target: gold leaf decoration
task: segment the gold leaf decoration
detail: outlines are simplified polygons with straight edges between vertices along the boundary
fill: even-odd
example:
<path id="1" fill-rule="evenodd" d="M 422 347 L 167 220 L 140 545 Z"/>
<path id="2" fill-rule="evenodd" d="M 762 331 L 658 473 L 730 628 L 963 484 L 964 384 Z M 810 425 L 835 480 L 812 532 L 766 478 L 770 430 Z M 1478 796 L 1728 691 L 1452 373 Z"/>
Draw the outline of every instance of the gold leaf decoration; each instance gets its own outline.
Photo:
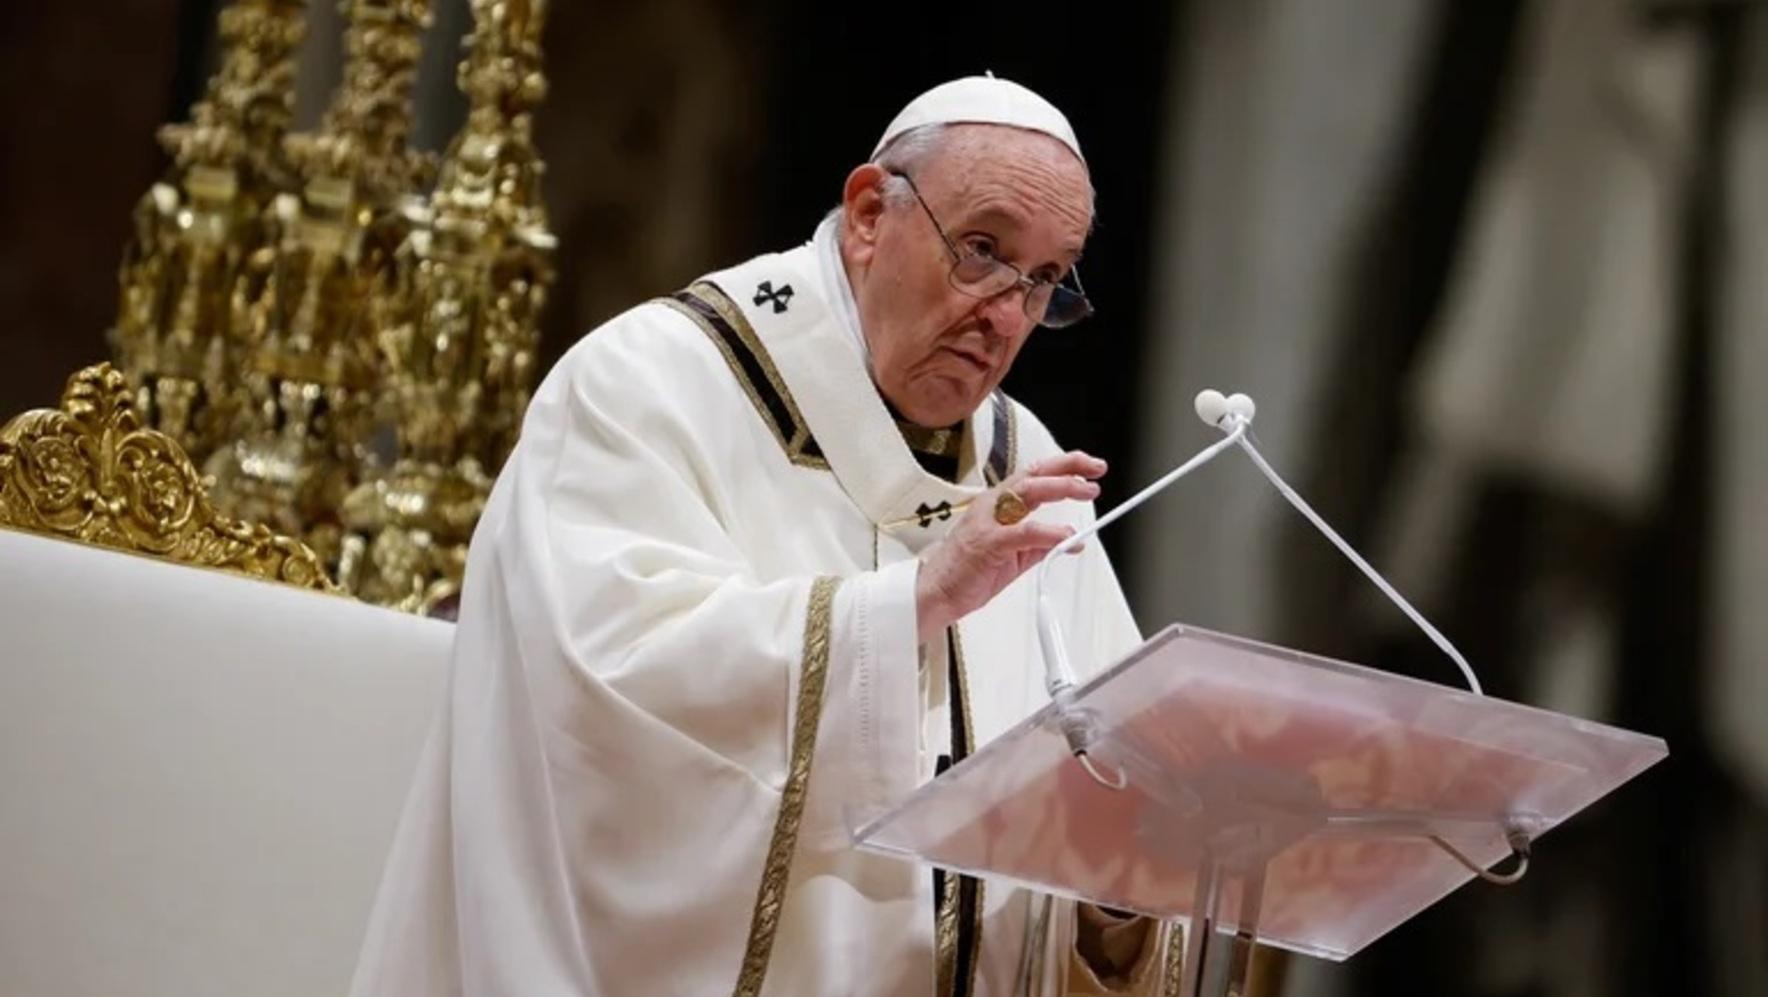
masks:
<path id="1" fill-rule="evenodd" d="M 189 565 L 217 568 L 320 591 L 337 592 L 315 553 L 299 541 L 273 533 L 266 526 L 231 519 L 218 512 L 206 493 L 205 482 L 182 448 L 166 434 L 143 426 L 125 377 L 103 362 L 71 376 L 59 409 L 28 410 L 0 428 L 0 526 L 142 554 Z"/>

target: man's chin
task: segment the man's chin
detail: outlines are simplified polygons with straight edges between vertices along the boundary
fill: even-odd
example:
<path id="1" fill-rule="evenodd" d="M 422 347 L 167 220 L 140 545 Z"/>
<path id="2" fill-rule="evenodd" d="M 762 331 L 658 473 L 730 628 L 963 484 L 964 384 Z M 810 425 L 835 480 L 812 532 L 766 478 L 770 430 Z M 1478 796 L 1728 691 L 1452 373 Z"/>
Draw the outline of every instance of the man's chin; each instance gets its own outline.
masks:
<path id="1" fill-rule="evenodd" d="M 911 422 L 929 428 L 941 428 L 952 425 L 969 417 L 987 396 L 989 388 L 985 386 L 979 390 L 973 385 L 966 385 L 960 390 L 944 390 L 908 400 L 908 404 L 897 403 L 898 410 Z"/>

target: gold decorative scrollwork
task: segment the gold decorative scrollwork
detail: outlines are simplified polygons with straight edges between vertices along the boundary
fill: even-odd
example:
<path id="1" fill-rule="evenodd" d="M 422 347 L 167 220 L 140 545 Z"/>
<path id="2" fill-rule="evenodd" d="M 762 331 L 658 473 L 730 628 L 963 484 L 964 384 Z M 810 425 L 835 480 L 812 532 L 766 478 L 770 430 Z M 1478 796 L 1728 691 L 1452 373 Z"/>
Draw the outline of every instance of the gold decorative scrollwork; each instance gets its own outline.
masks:
<path id="1" fill-rule="evenodd" d="M 551 236 L 539 185 L 544 166 L 532 140 L 532 113 L 546 91 L 538 41 L 546 10 L 542 0 L 473 0 L 474 29 L 457 77 L 468 100 L 467 122 L 441 158 L 436 189 L 398 257 L 393 283 L 372 299 L 383 417 L 395 428 L 395 456 L 390 468 L 369 468 L 339 508 L 345 534 L 337 564 L 339 581 L 360 597 L 380 604 L 444 616 L 463 579 L 467 546 L 497 470 L 513 448 L 534 381 L 541 311 L 554 278 Z"/>
<path id="2" fill-rule="evenodd" d="M 0 428 L 0 526 L 148 555 L 185 564 L 223 569 L 311 589 L 337 591 L 315 553 L 300 542 L 273 533 L 265 526 L 231 519 L 218 513 L 205 491 L 205 482 L 181 447 L 165 433 L 143 427 L 125 377 L 107 363 L 78 371 L 69 381 L 59 409 L 28 410 Z"/>
<path id="3" fill-rule="evenodd" d="M 410 148 L 414 92 L 432 0 L 336 0 L 346 20 L 343 76 L 315 130 L 291 131 L 294 71 L 308 0 L 230 0 L 220 16 L 221 64 L 188 121 L 162 130 L 172 169 L 140 202 L 121 275 L 115 353 L 136 394 L 142 424 L 163 432 L 212 477 L 207 497 L 229 515 L 257 522 L 310 546 L 345 590 L 367 601 L 418 612 L 444 612 L 462 582 L 466 547 L 495 475 L 514 445 L 537 372 L 539 321 L 555 274 L 531 116 L 546 93 L 540 44 L 546 0 L 471 0 L 473 23 L 456 80 L 468 104 L 467 121 L 441 157 Z"/>

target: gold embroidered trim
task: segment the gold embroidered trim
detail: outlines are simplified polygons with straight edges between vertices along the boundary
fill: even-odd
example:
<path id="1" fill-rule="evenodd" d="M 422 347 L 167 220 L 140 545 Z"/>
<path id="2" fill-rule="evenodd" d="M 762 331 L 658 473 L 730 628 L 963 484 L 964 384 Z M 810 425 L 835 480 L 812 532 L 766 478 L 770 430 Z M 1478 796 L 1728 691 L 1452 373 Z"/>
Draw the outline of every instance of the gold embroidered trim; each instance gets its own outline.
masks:
<path id="1" fill-rule="evenodd" d="M 779 443 L 788 460 L 795 465 L 829 471 L 829 465 L 816 446 L 808 425 L 783 378 L 745 315 L 715 283 L 700 281 L 690 285 L 686 292 L 713 309 L 737 338 L 759 368 L 766 382 L 765 390 L 777 399 L 791 422 L 789 431 L 774 418 L 761 384 L 756 384 L 740 358 L 726 338 L 706 316 L 675 297 L 656 299 L 690 319 L 700 326 L 717 347 L 762 420 Z"/>
<path id="2" fill-rule="evenodd" d="M 959 456 L 965 433 L 965 425 L 961 423 L 956 427 L 947 427 L 932 429 L 898 419 L 896 424 L 909 448 L 946 458 Z"/>
<path id="3" fill-rule="evenodd" d="M 894 421 L 905 443 L 925 472 L 953 483 L 961 482 L 973 465 L 970 442 L 969 419 L 954 426 L 932 429 L 898 418 Z"/>
<path id="4" fill-rule="evenodd" d="M 935 997 L 950 997 L 955 991 L 957 956 L 959 891 L 959 875 L 948 871 L 940 879 L 941 895 L 935 898 L 936 912 L 934 955 L 935 959 Z"/>
<path id="5" fill-rule="evenodd" d="M 1007 456 L 1003 477 L 1012 474 L 1018 464 L 1017 441 L 1017 414 L 1016 407 L 1010 400 L 1004 399 L 1007 409 Z"/>
<path id="6" fill-rule="evenodd" d="M 799 689 L 795 709 L 787 777 L 769 847 L 753 913 L 741 969 L 733 993 L 737 997 L 753 997 L 760 992 L 767 970 L 784 900 L 806 800 L 820 718 L 824 703 L 833 614 L 833 599 L 840 580 L 823 576 L 812 584 L 807 611 Z"/>
<path id="7" fill-rule="evenodd" d="M 959 960 L 958 941 L 960 935 L 958 921 L 960 891 L 963 875 L 949 871 L 944 877 L 942 895 L 936 899 L 937 913 L 935 928 L 935 994 L 942 997 L 954 994 L 975 994 L 975 978 L 980 961 L 985 896 L 982 882 L 977 880 L 970 934 L 972 948 L 968 962 L 968 979 L 959 988 L 956 971 Z M 959 681 L 955 698 L 961 721 L 966 751 L 975 751 L 975 736 L 973 727 L 967 673 L 961 643 L 961 632 L 955 625 L 951 630 L 952 665 Z"/>
<path id="8" fill-rule="evenodd" d="M 960 892 L 965 875 L 947 871 L 942 880 L 942 894 L 937 900 L 937 916 L 935 928 L 935 997 L 975 993 L 975 981 L 980 961 L 981 936 L 985 903 L 985 882 L 975 878 L 975 902 L 972 912 L 970 936 L 973 940 L 968 967 L 968 978 L 960 989 L 957 980 Z"/>
<path id="9" fill-rule="evenodd" d="M 1166 927 L 1166 948 L 1162 973 L 1161 997 L 1179 997 L 1183 983 L 1182 977 L 1184 949 L 1184 929 L 1176 922 L 1167 922 Z"/>

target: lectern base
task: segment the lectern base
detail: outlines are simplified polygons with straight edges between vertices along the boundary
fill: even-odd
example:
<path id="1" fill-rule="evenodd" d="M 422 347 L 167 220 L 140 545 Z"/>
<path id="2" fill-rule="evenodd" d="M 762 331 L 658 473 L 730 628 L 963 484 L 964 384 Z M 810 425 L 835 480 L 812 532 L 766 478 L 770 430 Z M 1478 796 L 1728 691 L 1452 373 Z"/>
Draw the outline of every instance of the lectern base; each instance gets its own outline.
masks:
<path id="1" fill-rule="evenodd" d="M 1283 994 L 1290 964 L 1295 957 L 1293 953 L 1263 945 L 1256 945 L 1239 934 L 1218 936 L 1214 940 L 1215 946 L 1233 949 L 1229 962 L 1230 973 L 1211 980 L 1198 980 L 1205 994 L 1226 994 L 1232 997 L 1279 997 Z M 1175 949 L 1170 964 L 1164 969 L 1168 977 L 1184 982 L 1183 971 L 1179 950 Z M 1182 925 L 1174 923 L 1173 930 L 1183 933 Z M 1179 993 L 1177 989 L 1167 989 L 1162 993 Z"/>
<path id="2" fill-rule="evenodd" d="M 1180 997 L 1250 997 L 1249 984 L 1258 917 L 1265 881 L 1265 864 L 1261 863 L 1232 871 L 1219 863 L 1212 862 L 1203 866 L 1197 879 L 1193 910 L 1198 912 L 1185 936 L 1184 956 L 1180 968 Z M 1224 897 L 1232 888 L 1239 891 L 1239 923 L 1232 934 L 1217 931 Z"/>

